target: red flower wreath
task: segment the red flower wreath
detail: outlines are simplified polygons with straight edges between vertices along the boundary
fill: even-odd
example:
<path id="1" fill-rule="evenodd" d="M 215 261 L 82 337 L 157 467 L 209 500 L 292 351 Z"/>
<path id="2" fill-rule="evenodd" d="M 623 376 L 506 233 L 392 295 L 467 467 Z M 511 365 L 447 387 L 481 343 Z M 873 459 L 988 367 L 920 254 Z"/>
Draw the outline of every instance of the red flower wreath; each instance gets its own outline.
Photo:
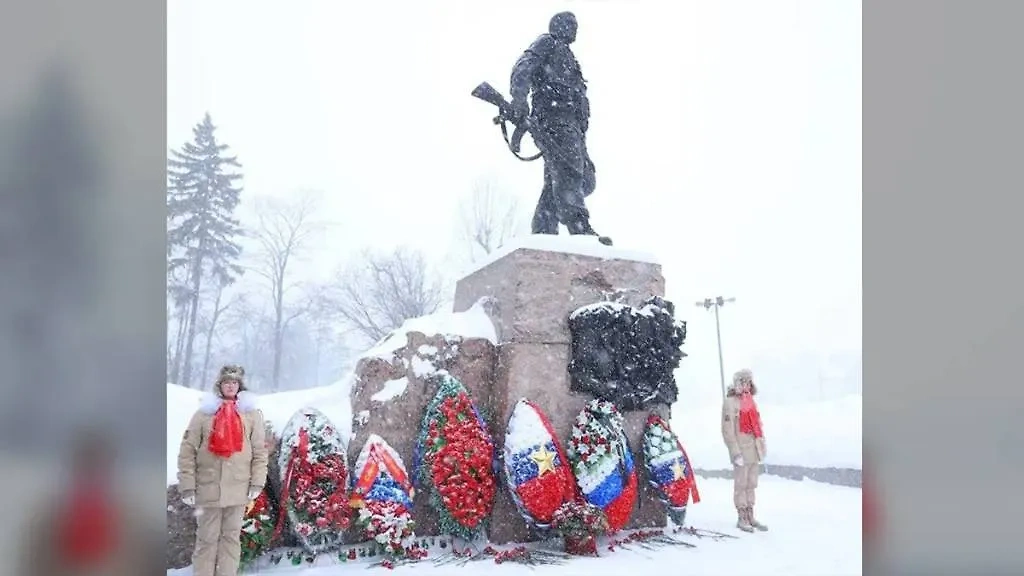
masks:
<path id="1" fill-rule="evenodd" d="M 470 530 L 475 530 L 490 513 L 496 489 L 492 468 L 493 445 L 474 417 L 470 401 L 464 394 L 444 400 L 439 409 L 445 421 L 442 429 L 432 426 L 428 432 L 428 446 L 439 447 L 429 458 L 431 477 L 445 509 L 456 522 Z"/>
<path id="2" fill-rule="evenodd" d="M 351 512 L 347 491 L 347 469 L 343 457 L 336 453 L 328 453 L 328 447 L 323 440 L 303 428 L 298 431 L 298 443 L 287 462 L 286 478 L 281 497 L 281 513 L 276 530 L 278 534 L 283 526 L 286 511 L 290 510 L 294 515 L 292 528 L 307 549 L 314 551 L 331 547 L 339 541 L 338 535 L 350 526 Z M 312 464 L 308 457 L 310 452 L 320 457 Z"/>
<path id="3" fill-rule="evenodd" d="M 491 511 L 497 488 L 493 466 L 494 447 L 490 437 L 477 415 L 468 393 L 457 380 L 447 376 L 441 383 L 438 394 L 428 407 L 420 437 L 423 459 L 418 474 L 421 482 L 428 482 L 432 487 L 432 501 L 439 514 L 439 522 L 442 532 L 471 540 Z"/>

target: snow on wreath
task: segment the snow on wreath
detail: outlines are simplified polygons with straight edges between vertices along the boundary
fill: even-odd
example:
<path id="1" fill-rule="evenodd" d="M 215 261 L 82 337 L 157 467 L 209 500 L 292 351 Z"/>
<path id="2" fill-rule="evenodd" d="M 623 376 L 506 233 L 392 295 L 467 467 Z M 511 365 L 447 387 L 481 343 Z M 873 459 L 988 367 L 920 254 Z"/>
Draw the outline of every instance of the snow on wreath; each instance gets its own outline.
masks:
<path id="1" fill-rule="evenodd" d="M 585 500 L 604 512 L 610 531 L 622 530 L 630 519 L 638 494 L 638 480 L 634 462 L 624 430 L 623 415 L 609 402 L 593 398 L 580 412 L 572 427 L 567 454 L 575 475 L 576 481 Z"/>
<path id="2" fill-rule="evenodd" d="M 349 482 L 349 473 L 346 463 L 347 443 L 339 431 L 325 415 L 316 409 L 307 407 L 296 412 L 286 425 L 283 432 L 279 463 L 281 492 L 280 504 L 292 530 L 305 550 L 310 553 L 318 553 L 336 548 L 342 544 L 342 534 L 351 522 L 347 490 Z M 275 530 L 275 540 L 284 525 L 281 518 Z"/>
<path id="3" fill-rule="evenodd" d="M 645 409 L 658 404 L 673 404 L 677 398 L 677 387 L 673 372 L 686 355 L 681 349 L 686 337 L 686 322 L 674 318 L 674 304 L 658 296 L 647 299 L 639 308 L 616 302 L 603 302 L 582 307 L 571 313 L 568 321 L 571 334 L 571 355 L 569 367 L 573 391 L 589 393 L 598 398 L 612 402 L 621 410 L 628 411 Z"/>
<path id="4" fill-rule="evenodd" d="M 397 559 L 417 559 L 420 552 L 412 547 L 415 525 L 411 515 L 415 491 L 403 461 L 399 454 L 381 437 L 371 434 L 362 448 L 354 467 L 354 484 L 352 492 L 352 506 L 357 509 L 356 524 L 365 539 L 374 543 L 392 565 Z"/>
<path id="5" fill-rule="evenodd" d="M 548 528 L 555 513 L 563 503 L 574 501 L 576 494 L 576 486 L 565 452 L 546 414 L 536 404 L 524 398 L 519 400 L 513 409 L 508 422 L 503 450 L 503 469 L 509 493 L 518 511 L 528 525 L 543 529 Z"/>

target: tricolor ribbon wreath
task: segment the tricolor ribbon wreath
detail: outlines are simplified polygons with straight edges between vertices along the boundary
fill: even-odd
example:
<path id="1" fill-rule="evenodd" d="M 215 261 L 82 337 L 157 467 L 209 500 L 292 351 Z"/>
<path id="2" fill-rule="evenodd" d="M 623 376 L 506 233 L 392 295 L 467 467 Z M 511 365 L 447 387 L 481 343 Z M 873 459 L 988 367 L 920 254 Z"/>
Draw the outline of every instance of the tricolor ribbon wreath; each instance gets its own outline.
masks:
<path id="1" fill-rule="evenodd" d="M 700 499 L 692 463 L 677 436 L 666 421 L 656 414 L 650 414 L 647 420 L 643 437 L 644 461 L 649 484 L 656 489 L 659 499 L 666 507 L 670 516 L 676 524 L 682 525 L 685 520 L 686 509 L 688 502 L 699 503 Z"/>
<path id="2" fill-rule="evenodd" d="M 508 422 L 503 450 L 502 465 L 509 492 L 520 514 L 527 524 L 541 530 L 548 529 L 556 510 L 565 503 L 576 499 L 577 491 L 565 453 L 549 420 L 542 410 L 526 398 L 519 400 L 513 409 Z"/>
<path id="3" fill-rule="evenodd" d="M 622 530 L 628 522 L 638 494 L 638 481 L 633 459 L 623 427 L 624 421 L 622 415 L 612 403 L 604 400 L 595 399 L 588 402 L 577 417 L 572 429 L 567 452 L 575 474 L 576 481 L 585 500 L 603 510 L 612 531 Z"/>
<path id="4" fill-rule="evenodd" d="M 352 493 L 351 505 L 358 510 L 357 524 L 367 539 L 375 542 L 385 555 L 398 558 L 409 555 L 415 527 L 411 514 L 412 502 L 415 492 L 400 456 L 387 442 L 375 434 L 371 434 L 360 453 L 355 468 L 358 474 Z"/>

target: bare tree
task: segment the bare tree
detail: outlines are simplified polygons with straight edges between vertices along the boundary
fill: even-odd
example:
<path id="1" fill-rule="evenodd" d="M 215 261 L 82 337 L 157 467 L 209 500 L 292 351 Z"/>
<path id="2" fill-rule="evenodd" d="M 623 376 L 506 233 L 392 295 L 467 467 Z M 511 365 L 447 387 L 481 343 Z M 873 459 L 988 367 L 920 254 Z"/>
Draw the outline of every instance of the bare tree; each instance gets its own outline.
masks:
<path id="1" fill-rule="evenodd" d="M 176 339 L 171 336 L 170 332 L 168 332 L 166 342 L 166 380 L 170 383 L 174 363 L 176 360 L 176 356 L 175 345 Z M 171 324 L 171 320 L 174 315 L 171 303 L 171 298 L 168 297 L 166 306 L 167 312 L 167 323 L 169 327 Z"/>
<path id="2" fill-rule="evenodd" d="M 284 335 L 289 323 L 299 316 L 307 312 L 311 303 L 308 297 L 300 297 L 297 302 L 287 302 L 289 293 L 301 287 L 301 282 L 294 281 L 290 274 L 292 265 L 303 257 L 313 236 L 324 228 L 324 224 L 314 220 L 319 202 L 314 194 L 304 193 L 289 201 L 274 199 L 262 199 L 256 206 L 257 224 L 252 235 L 257 243 L 257 262 L 251 269 L 269 282 L 273 312 L 273 364 L 271 381 L 272 389 L 277 390 L 280 380 Z"/>
<path id="3" fill-rule="evenodd" d="M 212 345 L 214 340 L 214 336 L 218 323 L 225 311 L 229 309 L 238 299 L 234 298 L 226 302 L 223 301 L 224 292 L 227 287 L 223 282 L 218 285 L 211 315 L 205 323 L 205 349 L 201 374 L 202 382 L 206 382 L 209 375 L 209 368 L 212 352 Z"/>
<path id="4" fill-rule="evenodd" d="M 315 371 L 314 372 L 314 381 L 317 386 L 322 382 L 323 353 L 324 349 L 328 348 L 333 350 L 332 354 L 345 353 L 339 349 L 337 324 L 339 320 L 337 309 L 331 298 L 331 288 L 327 286 L 320 286 L 311 294 L 310 301 L 311 305 L 310 314 L 310 329 L 313 334 Z"/>
<path id="5" fill-rule="evenodd" d="M 254 390 L 262 390 L 262 385 L 266 379 L 262 376 L 271 371 L 271 363 L 266 361 L 265 351 L 273 348 L 273 340 L 271 332 L 272 320 L 264 314 L 264 307 L 249 294 L 240 294 L 230 309 L 226 310 L 221 324 L 222 332 L 232 341 L 226 351 L 233 358 L 232 362 L 241 362 L 247 369 L 247 386 Z"/>
<path id="6" fill-rule="evenodd" d="M 183 384 L 180 380 L 187 332 L 190 306 L 192 299 L 191 282 L 183 277 L 183 269 L 186 271 L 191 269 L 183 267 L 176 270 L 169 270 L 167 283 L 168 315 L 168 325 L 173 315 L 177 320 L 177 326 L 176 333 L 173 339 L 173 349 L 169 341 L 168 350 L 168 379 L 177 384 Z"/>
<path id="7" fill-rule="evenodd" d="M 353 265 L 339 273 L 331 294 L 331 300 L 338 317 L 354 331 L 372 342 L 376 342 L 401 325 L 405 320 L 430 314 L 436 311 L 442 302 L 442 284 L 440 278 L 430 270 L 422 253 L 405 248 L 398 248 L 392 252 L 383 254 L 364 251 L 362 258 Z"/>
<path id="8" fill-rule="evenodd" d="M 488 179 L 479 179 L 474 185 L 467 199 L 462 204 L 460 210 L 462 233 L 467 244 L 470 258 L 475 260 L 482 255 L 489 254 L 519 232 L 524 220 L 518 200 L 495 186 Z"/>

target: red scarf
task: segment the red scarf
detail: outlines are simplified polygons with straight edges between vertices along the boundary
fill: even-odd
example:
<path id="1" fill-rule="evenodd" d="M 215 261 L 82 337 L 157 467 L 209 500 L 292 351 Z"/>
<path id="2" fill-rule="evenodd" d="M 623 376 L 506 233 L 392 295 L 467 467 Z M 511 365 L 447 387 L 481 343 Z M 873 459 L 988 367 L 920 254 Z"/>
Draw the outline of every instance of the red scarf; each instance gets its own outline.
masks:
<path id="1" fill-rule="evenodd" d="M 60 517 L 57 536 L 59 553 L 67 565 L 78 568 L 86 568 L 107 560 L 118 546 L 118 518 L 116 506 L 111 502 L 107 492 L 101 484 L 85 480 L 77 483 L 72 487 L 67 506 Z"/>
<path id="2" fill-rule="evenodd" d="M 756 438 L 763 438 L 763 433 L 760 415 L 752 395 L 749 391 L 740 395 L 739 428 L 741 433 L 754 436 Z"/>
<path id="3" fill-rule="evenodd" d="M 227 458 L 236 453 L 241 452 L 243 445 L 243 426 L 241 417 L 236 409 L 236 400 L 223 400 L 213 418 L 212 429 L 208 447 L 210 452 L 220 457 Z"/>

